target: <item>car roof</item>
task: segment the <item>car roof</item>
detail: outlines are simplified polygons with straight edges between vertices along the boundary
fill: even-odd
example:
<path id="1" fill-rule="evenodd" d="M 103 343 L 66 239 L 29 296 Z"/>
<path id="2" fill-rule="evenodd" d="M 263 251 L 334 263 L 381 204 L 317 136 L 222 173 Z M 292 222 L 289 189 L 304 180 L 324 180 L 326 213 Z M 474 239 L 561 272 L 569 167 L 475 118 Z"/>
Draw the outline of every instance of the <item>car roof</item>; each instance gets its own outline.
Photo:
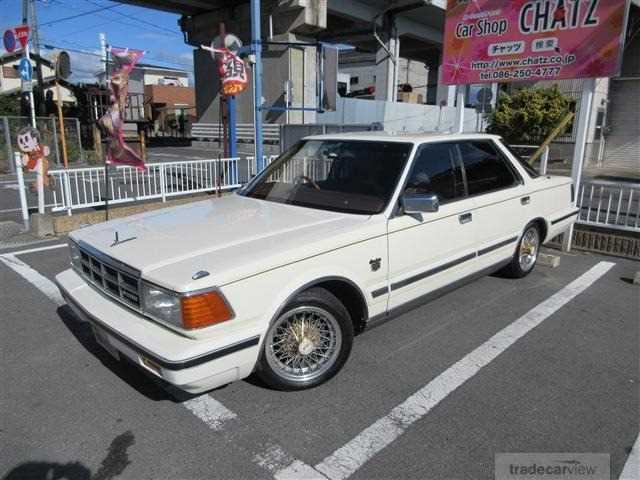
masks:
<path id="1" fill-rule="evenodd" d="M 374 141 L 423 143 L 443 141 L 469 140 L 480 139 L 500 139 L 499 135 L 480 133 L 444 133 L 440 132 L 420 133 L 408 133 L 404 132 L 400 133 L 385 131 L 367 131 L 365 132 L 356 132 L 316 135 L 305 137 L 304 140 L 351 140 L 355 141 L 359 140 Z"/>

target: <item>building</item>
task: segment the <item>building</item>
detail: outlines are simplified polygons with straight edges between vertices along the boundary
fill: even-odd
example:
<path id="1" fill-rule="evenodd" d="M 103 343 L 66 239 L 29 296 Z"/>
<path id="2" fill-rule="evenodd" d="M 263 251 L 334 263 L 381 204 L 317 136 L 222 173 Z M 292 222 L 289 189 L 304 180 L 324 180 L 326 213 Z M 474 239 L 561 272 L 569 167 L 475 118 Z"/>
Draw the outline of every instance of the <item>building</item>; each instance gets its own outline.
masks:
<path id="1" fill-rule="evenodd" d="M 20 93 L 22 83 L 18 69 L 20 61 L 22 58 L 22 51 L 4 55 L 0 57 L 0 94 L 11 94 Z M 52 92 L 48 95 L 53 95 L 53 99 L 57 101 L 57 90 L 55 87 L 55 72 L 53 63 L 48 59 L 31 53 L 31 61 L 33 69 L 33 83 L 37 85 L 36 70 L 36 59 L 39 59 L 42 65 L 43 80 L 45 87 L 45 92 Z M 70 105 L 76 104 L 77 100 L 73 91 L 68 82 L 60 80 L 60 91 L 63 104 Z"/>
<path id="2" fill-rule="evenodd" d="M 195 120 L 195 93 L 193 88 L 189 86 L 189 72 L 185 70 L 144 63 L 138 63 L 129 75 L 129 105 L 133 108 L 127 114 L 127 121 L 137 123 L 144 123 L 148 125 L 147 131 L 151 134 L 178 134 L 184 131 L 185 122 L 190 123 Z M 106 77 L 104 71 L 97 74 L 98 82 L 104 85 Z"/>
<path id="3" fill-rule="evenodd" d="M 632 172 L 636 174 L 640 173 L 640 1 L 634 0 L 631 7 L 621 70 L 621 77 L 610 79 L 606 115 L 604 121 L 604 152 L 602 162 L 603 167 Z"/>
<path id="4" fill-rule="evenodd" d="M 129 93 L 143 94 L 145 90 L 145 85 L 162 85 L 184 87 L 189 87 L 189 72 L 185 70 L 143 63 L 138 63 L 130 73 L 129 78 Z M 105 72 L 100 72 L 96 74 L 99 84 L 105 84 Z"/>

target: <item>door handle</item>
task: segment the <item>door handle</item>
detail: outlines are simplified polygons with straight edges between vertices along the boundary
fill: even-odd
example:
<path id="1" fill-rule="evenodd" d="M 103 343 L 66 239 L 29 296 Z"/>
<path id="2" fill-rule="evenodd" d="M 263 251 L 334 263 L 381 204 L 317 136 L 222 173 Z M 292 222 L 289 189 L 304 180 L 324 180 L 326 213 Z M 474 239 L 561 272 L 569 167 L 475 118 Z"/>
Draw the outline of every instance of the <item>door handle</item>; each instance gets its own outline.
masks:
<path id="1" fill-rule="evenodd" d="M 472 213 L 466 213 L 459 216 L 459 220 L 460 224 L 464 224 L 468 223 L 472 221 Z"/>
<path id="2" fill-rule="evenodd" d="M 529 196 L 528 196 L 520 198 L 520 201 L 522 205 L 526 205 L 530 204 L 531 200 Z"/>

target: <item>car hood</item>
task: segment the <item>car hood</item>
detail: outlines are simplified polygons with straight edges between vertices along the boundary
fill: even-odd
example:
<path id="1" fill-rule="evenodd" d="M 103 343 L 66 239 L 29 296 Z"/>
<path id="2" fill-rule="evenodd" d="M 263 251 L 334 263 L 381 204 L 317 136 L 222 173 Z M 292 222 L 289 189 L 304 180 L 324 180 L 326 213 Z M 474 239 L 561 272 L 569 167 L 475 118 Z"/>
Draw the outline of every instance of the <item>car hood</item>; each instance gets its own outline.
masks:
<path id="1" fill-rule="evenodd" d="M 210 273 L 207 284 L 214 282 L 219 286 L 278 266 L 332 248 L 330 239 L 338 232 L 353 231 L 368 220 L 367 216 L 345 214 L 281 204 L 234 195 L 230 195 L 219 199 L 212 199 L 141 214 L 77 230 L 70 235 L 73 240 L 86 244 L 115 259 L 141 271 L 143 277 L 168 288 L 183 291 L 203 287 L 203 282 L 195 282 L 192 278 L 196 272 L 203 270 Z"/>

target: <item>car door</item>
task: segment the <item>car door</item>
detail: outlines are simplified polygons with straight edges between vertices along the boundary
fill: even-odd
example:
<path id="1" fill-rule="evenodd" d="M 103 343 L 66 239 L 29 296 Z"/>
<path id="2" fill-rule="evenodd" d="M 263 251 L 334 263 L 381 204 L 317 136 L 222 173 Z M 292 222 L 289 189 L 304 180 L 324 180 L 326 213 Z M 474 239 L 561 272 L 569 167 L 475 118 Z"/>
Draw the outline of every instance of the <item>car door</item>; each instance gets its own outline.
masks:
<path id="1" fill-rule="evenodd" d="M 440 288 L 473 271 L 475 258 L 474 201 L 467 197 L 458 150 L 456 142 L 425 143 L 418 149 L 407 181 L 401 194 L 436 194 L 441 204 L 437 212 L 417 214 L 404 214 L 401 210 L 388 221 L 389 266 L 389 309 L 394 308 Z"/>
<path id="2" fill-rule="evenodd" d="M 521 176 L 492 140 L 486 139 L 480 139 L 460 142 L 460 150 L 469 197 L 475 200 L 474 223 L 476 231 L 479 269 L 487 268 L 509 258 L 513 255 L 520 235 L 527 221 L 525 213 L 531 199 L 527 194 Z"/>

